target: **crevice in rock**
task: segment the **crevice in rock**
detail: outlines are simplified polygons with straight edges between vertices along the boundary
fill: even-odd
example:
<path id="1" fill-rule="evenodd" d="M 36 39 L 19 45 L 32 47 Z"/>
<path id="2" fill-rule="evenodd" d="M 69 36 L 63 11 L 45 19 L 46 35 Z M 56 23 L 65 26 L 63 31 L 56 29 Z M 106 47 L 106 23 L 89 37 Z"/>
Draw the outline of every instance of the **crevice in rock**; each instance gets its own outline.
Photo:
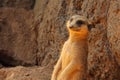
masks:
<path id="1" fill-rule="evenodd" d="M 10 56 L 11 53 L 9 51 L 5 50 L 0 50 L 0 64 L 4 66 L 5 67 L 14 67 L 19 66 L 19 65 L 28 67 L 29 66 L 34 66 L 32 64 L 25 62 L 21 61 L 23 60 L 19 60 L 15 59 L 11 54 Z"/>
<path id="2" fill-rule="evenodd" d="M 15 62 L 17 61 L 11 56 L 10 57 L 10 53 L 6 50 L 0 50 L 0 62 L 3 66 L 8 67 L 12 67 L 16 66 Z"/>
<path id="3" fill-rule="evenodd" d="M 38 39 L 40 35 L 39 34 L 40 23 L 42 23 L 44 16 L 44 10 L 46 9 L 43 9 L 43 11 L 37 15 L 36 15 L 33 26 L 34 26 L 34 30 L 33 30 L 35 33 L 35 42 L 37 47 L 36 54 L 36 64 L 37 66 L 41 66 L 42 63 L 46 55 L 40 55 L 43 54 L 39 52 L 41 52 L 39 48 L 39 44 L 40 44 L 38 40 Z M 49 0 L 45 0 L 44 5 L 43 6 L 47 6 L 49 2 Z M 47 7 L 43 7 L 45 8 Z M 36 0 L 36 2 L 37 2 L 37 1 Z"/>
<path id="4" fill-rule="evenodd" d="M 39 51 L 38 46 L 38 39 L 37 41 L 38 37 L 38 26 L 40 23 L 42 19 L 41 18 L 39 22 L 39 20 L 35 20 L 34 25 L 33 23 L 34 29 L 33 30 L 35 34 L 35 39 L 36 49 L 37 47 L 35 54 L 36 52 L 36 64 L 34 64 L 38 66 L 39 61 L 38 63 L 38 55 Z"/>
<path id="5" fill-rule="evenodd" d="M 36 2 L 36 0 L 33 0 L 33 2 L 31 6 L 31 9 L 34 9 Z"/>

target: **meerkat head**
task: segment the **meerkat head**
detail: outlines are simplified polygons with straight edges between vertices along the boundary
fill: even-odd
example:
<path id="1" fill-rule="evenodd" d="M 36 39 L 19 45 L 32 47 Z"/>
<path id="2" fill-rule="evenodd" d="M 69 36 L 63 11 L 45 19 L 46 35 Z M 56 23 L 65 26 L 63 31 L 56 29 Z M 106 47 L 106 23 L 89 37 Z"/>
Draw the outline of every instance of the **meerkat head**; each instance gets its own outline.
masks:
<path id="1" fill-rule="evenodd" d="M 92 26 L 92 25 L 88 19 L 86 17 L 78 15 L 75 15 L 71 17 L 67 22 L 67 27 L 69 31 L 70 32 L 83 35 L 84 37 L 86 35 L 87 37 L 88 32 L 91 30 Z"/>

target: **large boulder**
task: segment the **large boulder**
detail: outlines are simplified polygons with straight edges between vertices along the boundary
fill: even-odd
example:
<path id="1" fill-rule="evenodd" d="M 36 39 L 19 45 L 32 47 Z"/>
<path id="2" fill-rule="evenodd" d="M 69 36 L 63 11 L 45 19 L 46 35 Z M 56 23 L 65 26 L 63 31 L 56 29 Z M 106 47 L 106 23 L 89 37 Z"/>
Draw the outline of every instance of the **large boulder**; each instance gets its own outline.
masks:
<path id="1" fill-rule="evenodd" d="M 32 28 L 33 19 L 34 15 L 33 17 L 32 11 L 27 11 L 23 9 L 19 9 L 5 8 L 0 8 L 0 63 L 4 65 L 5 66 L 11 66 L 24 65 L 28 66 L 26 65 L 35 65 L 36 63 L 36 40 L 35 40 L 36 38 L 34 30 L 33 26 Z"/>

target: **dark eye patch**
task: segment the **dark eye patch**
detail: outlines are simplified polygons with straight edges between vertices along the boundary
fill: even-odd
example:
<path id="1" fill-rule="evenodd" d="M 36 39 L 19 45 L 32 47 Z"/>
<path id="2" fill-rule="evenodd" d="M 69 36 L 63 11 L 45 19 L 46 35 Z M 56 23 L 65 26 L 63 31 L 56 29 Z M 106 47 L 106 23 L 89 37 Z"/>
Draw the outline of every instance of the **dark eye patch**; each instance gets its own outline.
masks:
<path id="1" fill-rule="evenodd" d="M 80 20 L 79 19 L 76 23 L 77 25 L 81 25 L 86 23 L 85 22 Z"/>

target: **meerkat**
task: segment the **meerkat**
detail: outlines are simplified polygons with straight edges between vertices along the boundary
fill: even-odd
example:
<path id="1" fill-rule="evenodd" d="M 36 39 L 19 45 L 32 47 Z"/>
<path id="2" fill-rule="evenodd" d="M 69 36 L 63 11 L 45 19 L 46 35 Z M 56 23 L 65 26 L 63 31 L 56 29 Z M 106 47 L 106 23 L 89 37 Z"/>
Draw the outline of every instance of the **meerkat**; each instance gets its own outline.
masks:
<path id="1" fill-rule="evenodd" d="M 66 26 L 67 24 L 67 28 L 69 32 L 69 36 L 68 40 L 64 43 L 61 54 L 60 55 L 60 56 L 56 65 L 54 68 L 54 69 L 51 80 L 82 80 L 86 79 L 87 71 L 87 61 L 88 47 L 87 40 L 89 32 L 91 29 L 91 24 L 87 18 L 83 16 L 77 15 L 72 16 L 69 20 L 68 19 Z"/>

